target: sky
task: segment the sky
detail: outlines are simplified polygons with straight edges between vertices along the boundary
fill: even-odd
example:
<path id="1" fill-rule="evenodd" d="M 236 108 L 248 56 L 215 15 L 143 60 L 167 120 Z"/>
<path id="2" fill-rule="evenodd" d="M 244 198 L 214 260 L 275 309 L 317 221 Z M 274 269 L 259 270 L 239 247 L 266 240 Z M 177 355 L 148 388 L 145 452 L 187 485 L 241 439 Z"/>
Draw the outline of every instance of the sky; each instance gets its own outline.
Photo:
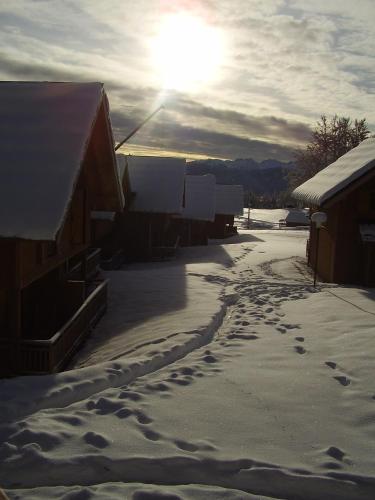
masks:
<path id="1" fill-rule="evenodd" d="M 375 133 L 375 0 L 253 0 L 87 0 L 0 0 L 0 76 L 1 80 L 52 81 L 102 81 L 109 99 L 115 140 L 120 141 L 160 104 L 164 106 L 120 151 L 126 154 L 180 156 L 189 159 L 219 158 L 228 159 L 241 158 L 291 160 L 296 148 L 304 147 L 311 137 L 311 131 L 322 114 L 366 118 L 371 131 Z"/>

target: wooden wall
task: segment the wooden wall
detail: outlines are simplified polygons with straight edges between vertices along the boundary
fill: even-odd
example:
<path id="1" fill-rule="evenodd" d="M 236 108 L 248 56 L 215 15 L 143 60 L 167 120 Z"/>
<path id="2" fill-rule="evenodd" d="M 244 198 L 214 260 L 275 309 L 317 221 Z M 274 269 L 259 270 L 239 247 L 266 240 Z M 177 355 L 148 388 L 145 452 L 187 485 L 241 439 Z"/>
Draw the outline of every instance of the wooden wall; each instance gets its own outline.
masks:
<path id="1" fill-rule="evenodd" d="M 85 251 L 89 245 L 89 231 L 90 211 L 88 195 L 85 186 L 84 174 L 82 174 L 77 184 L 65 221 L 56 241 L 47 242 L 43 241 L 8 239 L 0 239 L 0 336 L 25 335 L 28 330 L 30 334 L 38 329 L 44 335 L 46 330 L 50 330 L 55 303 L 59 301 L 59 294 L 68 270 L 67 261 Z"/>
<path id="2" fill-rule="evenodd" d="M 318 259 L 318 274 L 323 281 L 371 286 L 375 286 L 375 244 L 364 244 L 360 235 L 360 224 L 375 224 L 375 174 L 362 184 L 337 197 L 337 200 L 321 210 L 327 213 L 327 222 L 320 231 L 320 237 Z M 312 268 L 315 264 L 316 228 L 312 223 L 310 232 L 309 251 L 308 261 Z"/>

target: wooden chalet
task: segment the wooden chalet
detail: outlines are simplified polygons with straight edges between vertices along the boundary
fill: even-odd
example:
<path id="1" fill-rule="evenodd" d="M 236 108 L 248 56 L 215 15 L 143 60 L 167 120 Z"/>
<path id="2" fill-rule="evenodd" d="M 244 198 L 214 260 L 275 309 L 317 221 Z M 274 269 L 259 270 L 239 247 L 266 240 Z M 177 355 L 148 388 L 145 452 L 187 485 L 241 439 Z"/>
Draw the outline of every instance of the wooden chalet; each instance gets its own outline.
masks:
<path id="1" fill-rule="evenodd" d="M 98 251 L 90 249 L 90 211 L 95 210 L 120 211 L 123 205 L 123 196 L 117 173 L 107 100 L 102 83 L 1 82 L 0 87 L 0 266 L 0 373 L 4 375 L 53 372 L 62 369 L 78 345 L 106 309 L 106 282 L 96 279 L 96 265 L 98 261 Z"/>
<path id="2" fill-rule="evenodd" d="M 207 245 L 210 223 L 215 220 L 215 191 L 216 181 L 215 176 L 211 174 L 198 176 L 194 175 L 187 175 L 185 179 L 185 202 L 181 216 L 176 216 L 174 220 L 176 231 L 180 236 L 180 242 L 181 246 Z"/>
<path id="3" fill-rule="evenodd" d="M 130 202 L 125 208 L 122 214 L 117 214 L 116 227 L 112 240 L 114 247 L 123 249 L 128 260 L 141 260 L 156 259 L 173 252 L 180 240 L 174 229 L 172 216 L 182 213 L 184 198 L 184 183 L 186 166 L 185 159 L 156 157 L 140 157 L 118 155 L 119 174 L 125 191 Z"/>
<path id="4" fill-rule="evenodd" d="M 375 286 L 375 139 L 371 138 L 366 140 L 300 186 L 293 192 L 293 196 L 307 204 L 311 207 L 311 214 L 318 211 L 326 213 L 327 218 L 326 222 L 319 230 L 319 239 L 316 226 L 311 223 L 307 252 L 309 265 L 317 270 L 318 274 L 322 280 L 330 282 Z"/>
<path id="5" fill-rule="evenodd" d="M 215 192 L 215 220 L 210 224 L 209 235 L 210 238 L 225 238 L 233 235 L 237 233 L 237 229 L 234 225 L 234 215 L 242 215 L 243 211 L 244 196 L 243 187 L 242 185 L 216 185 Z"/>

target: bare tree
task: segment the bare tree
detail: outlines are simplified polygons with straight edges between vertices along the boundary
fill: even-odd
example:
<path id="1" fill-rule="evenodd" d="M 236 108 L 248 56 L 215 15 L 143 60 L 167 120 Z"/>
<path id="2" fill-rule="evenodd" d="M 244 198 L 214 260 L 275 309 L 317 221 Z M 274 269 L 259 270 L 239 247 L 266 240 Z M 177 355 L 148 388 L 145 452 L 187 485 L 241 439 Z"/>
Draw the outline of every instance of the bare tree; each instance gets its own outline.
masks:
<path id="1" fill-rule="evenodd" d="M 353 121 L 348 117 L 340 117 L 336 115 L 329 119 L 323 114 L 312 133 L 312 139 L 305 149 L 297 151 L 295 155 L 296 169 L 290 172 L 289 179 L 290 187 L 293 188 L 301 184 L 313 176 L 318 172 L 335 161 L 341 156 L 359 144 L 368 137 L 370 133 L 365 118 Z"/>

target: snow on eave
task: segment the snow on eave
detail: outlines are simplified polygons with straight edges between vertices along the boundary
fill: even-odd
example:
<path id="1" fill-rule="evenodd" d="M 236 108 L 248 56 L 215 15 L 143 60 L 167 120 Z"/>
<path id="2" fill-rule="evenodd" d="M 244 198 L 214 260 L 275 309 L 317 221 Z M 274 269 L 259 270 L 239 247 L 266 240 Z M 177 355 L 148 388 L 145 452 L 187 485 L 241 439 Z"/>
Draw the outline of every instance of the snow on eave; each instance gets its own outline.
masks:
<path id="1" fill-rule="evenodd" d="M 244 194 L 242 185 L 218 185 L 217 183 L 215 191 L 216 191 L 215 212 L 216 214 L 231 215 L 241 215 L 243 211 Z"/>
<path id="2" fill-rule="evenodd" d="M 216 179 L 213 174 L 208 174 L 204 175 L 187 175 L 185 179 L 185 205 L 181 217 L 185 219 L 208 221 L 212 222 L 215 218 L 215 193 Z"/>
<path id="3" fill-rule="evenodd" d="M 297 199 L 305 202 L 312 206 L 318 207 L 323 205 L 347 188 L 355 181 L 359 179 L 372 170 L 375 166 L 375 138 L 370 138 L 363 141 L 360 145 L 346 153 L 337 160 L 319 172 L 313 177 L 298 187 L 292 192 L 292 196 Z"/>
<path id="4" fill-rule="evenodd" d="M 111 152 L 113 169 L 113 173 L 115 177 L 116 181 L 116 185 L 118 197 L 120 200 L 121 212 L 124 207 L 127 200 L 125 200 L 125 195 L 122 188 L 122 177 L 119 176 L 119 172 L 115 150 L 115 143 L 113 135 L 113 131 L 110 118 L 110 112 L 108 98 L 103 87 L 103 97 L 104 105 L 106 113 L 106 125 L 108 133 L 109 138 L 111 142 Z"/>

